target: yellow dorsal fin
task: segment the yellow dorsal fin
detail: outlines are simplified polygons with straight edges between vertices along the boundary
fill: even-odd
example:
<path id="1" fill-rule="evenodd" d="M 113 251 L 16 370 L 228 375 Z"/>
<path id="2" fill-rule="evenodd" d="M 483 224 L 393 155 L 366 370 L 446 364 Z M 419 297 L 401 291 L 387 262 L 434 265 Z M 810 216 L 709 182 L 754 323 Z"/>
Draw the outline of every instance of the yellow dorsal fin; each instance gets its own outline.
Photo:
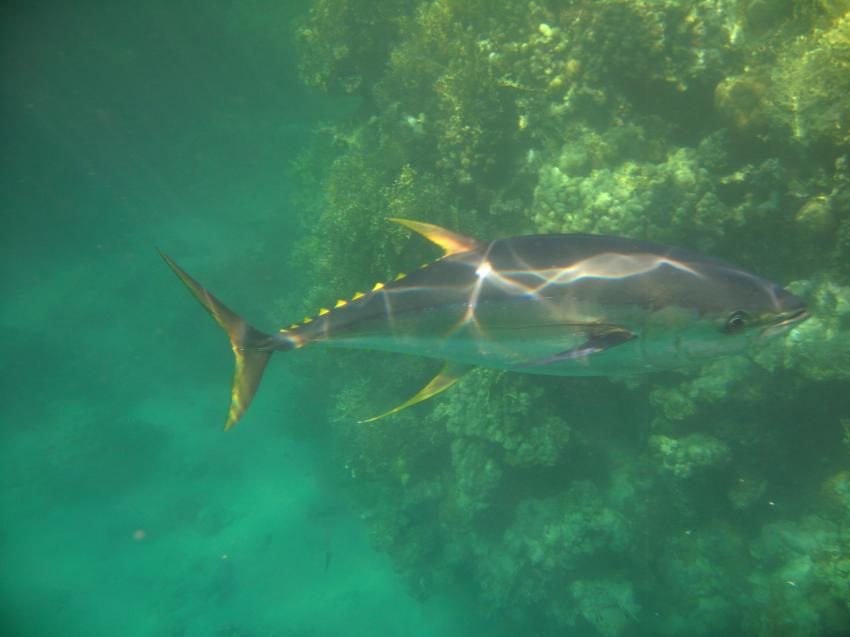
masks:
<path id="1" fill-rule="evenodd" d="M 458 253 L 472 251 L 478 249 L 481 245 L 478 240 L 455 233 L 435 225 L 399 218 L 388 217 L 388 220 L 406 227 L 420 234 L 426 238 L 440 246 L 444 251 L 444 256 L 449 256 Z"/>
<path id="2" fill-rule="evenodd" d="M 472 366 L 453 362 L 446 362 L 440 372 L 424 387 L 417 393 L 409 399 L 395 408 L 376 416 L 359 421 L 361 423 L 373 422 L 400 411 L 434 396 L 449 388 L 473 367 Z"/>

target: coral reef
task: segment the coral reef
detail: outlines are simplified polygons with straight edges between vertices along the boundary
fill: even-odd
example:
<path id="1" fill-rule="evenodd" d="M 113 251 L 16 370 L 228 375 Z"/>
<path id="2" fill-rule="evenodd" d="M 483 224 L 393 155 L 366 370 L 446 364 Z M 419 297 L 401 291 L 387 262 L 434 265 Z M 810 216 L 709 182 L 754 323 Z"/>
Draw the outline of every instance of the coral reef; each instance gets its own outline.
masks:
<path id="1" fill-rule="evenodd" d="M 806 145 L 822 142 L 844 145 L 850 140 L 850 106 L 837 96 L 847 94 L 850 89 L 850 18 L 846 14 L 838 17 L 832 23 L 800 36 L 776 54 L 776 59 L 769 64 L 748 69 L 741 75 L 728 77 L 718 85 L 715 94 L 718 109 L 738 128 L 744 130 L 760 130 L 778 137 L 791 139 Z"/>
<path id="2" fill-rule="evenodd" d="M 639 607 L 634 598 L 633 588 L 629 582 L 622 580 L 593 580 L 587 581 L 579 580 L 570 585 L 570 591 L 576 602 L 582 617 L 604 637 L 616 637 L 624 632 L 626 628 L 636 620 Z"/>
<path id="3" fill-rule="evenodd" d="M 458 584 L 478 594 L 483 605 L 525 634 L 652 635 L 840 635 L 850 626 L 850 196 L 850 4 L 844 0 L 700 0 L 516 1 L 504 0 L 317 0 L 296 33 L 304 82 L 330 93 L 357 96 L 354 112 L 316 132 L 297 167 L 308 193 L 301 210 L 309 237 L 295 258 L 305 272 L 303 307 L 305 313 L 432 257 L 433 248 L 382 221 L 385 216 L 409 216 L 487 238 L 530 232 L 598 232 L 644 238 L 700 249 L 780 281 L 808 300 L 813 317 L 758 353 L 681 372 L 636 379 L 551 379 L 479 370 L 442 396 L 372 427 L 351 424 L 414 389 L 428 373 L 423 362 L 353 353 L 306 357 L 300 377 L 325 379 L 338 462 L 376 545 L 387 552 L 418 597 Z M 343 372 L 356 363 L 358 378 Z"/>
<path id="4" fill-rule="evenodd" d="M 465 381 L 463 394 L 454 393 L 435 408 L 434 419 L 436 423 L 442 423 L 453 436 L 474 438 L 500 447 L 504 462 L 511 466 L 526 467 L 547 467 L 556 464 L 570 440 L 570 428 L 563 419 L 540 403 L 544 391 L 526 378 L 517 384 L 507 373 L 490 370 L 477 370 L 472 377 Z"/>
<path id="5" fill-rule="evenodd" d="M 718 439 L 702 434 L 692 434 L 681 439 L 675 439 L 662 435 L 652 436 L 649 441 L 649 445 L 664 471 L 670 472 L 678 478 L 687 478 L 697 471 L 729 462 L 729 449 L 727 445 Z"/>
<path id="6" fill-rule="evenodd" d="M 848 556 L 850 537 L 840 523 L 815 515 L 808 515 L 799 520 L 771 523 L 764 526 L 758 539 L 752 543 L 751 553 L 758 565 L 749 577 L 752 592 L 751 605 L 745 620 L 754 633 L 808 635 L 838 634 L 846 630 L 850 616 L 850 560 Z"/>

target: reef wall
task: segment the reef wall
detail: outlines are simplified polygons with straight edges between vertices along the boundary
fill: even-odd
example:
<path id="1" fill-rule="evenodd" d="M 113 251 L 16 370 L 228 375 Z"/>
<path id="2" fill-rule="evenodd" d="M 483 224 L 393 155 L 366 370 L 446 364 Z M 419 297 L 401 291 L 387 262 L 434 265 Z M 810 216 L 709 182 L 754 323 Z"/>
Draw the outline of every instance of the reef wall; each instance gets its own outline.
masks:
<path id="1" fill-rule="evenodd" d="M 456 585 L 473 590 L 489 611 L 536 634 L 638 635 L 839 635 L 850 627 L 850 98 L 850 2 L 835 0 L 605 0 L 317 0 L 296 33 L 304 82 L 332 94 L 351 96 L 356 105 L 349 117 L 318 130 L 297 166 L 303 186 L 302 214 L 309 239 L 295 257 L 309 284 L 302 297 L 284 300 L 308 312 L 434 256 L 426 242 L 384 221 L 390 215 L 437 223 L 483 239 L 533 232 L 598 232 L 674 243 L 720 256 L 786 285 L 809 301 L 814 317 L 756 356 L 716 362 L 699 370 L 624 380 L 538 378 L 481 369 L 439 398 L 372 425 L 353 425 L 358 417 L 379 412 L 421 386 L 434 363 L 375 354 L 335 352 L 300 359 L 301 378 L 325 379 L 338 462 L 376 545 L 386 551 L 418 597 Z"/>

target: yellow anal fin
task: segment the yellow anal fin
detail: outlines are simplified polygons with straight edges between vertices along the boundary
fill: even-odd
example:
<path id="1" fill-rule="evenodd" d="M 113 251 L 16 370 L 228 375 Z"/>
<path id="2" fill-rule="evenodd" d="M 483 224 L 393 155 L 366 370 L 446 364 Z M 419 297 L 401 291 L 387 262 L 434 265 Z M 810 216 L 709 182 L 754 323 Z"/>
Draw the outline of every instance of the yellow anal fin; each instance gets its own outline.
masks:
<path id="1" fill-rule="evenodd" d="M 474 366 L 450 362 L 446 362 L 440 372 L 424 387 L 417 393 L 409 399 L 400 405 L 382 414 L 366 419 L 358 421 L 364 423 L 373 422 L 398 412 L 428 399 L 436 395 L 449 388 L 471 369 Z"/>
<path id="2" fill-rule="evenodd" d="M 426 238 L 440 246 L 444 251 L 444 256 L 448 256 L 459 253 L 477 250 L 481 247 L 481 243 L 476 239 L 464 236 L 435 225 L 399 218 L 388 217 L 388 220 L 406 227 L 420 234 Z"/>

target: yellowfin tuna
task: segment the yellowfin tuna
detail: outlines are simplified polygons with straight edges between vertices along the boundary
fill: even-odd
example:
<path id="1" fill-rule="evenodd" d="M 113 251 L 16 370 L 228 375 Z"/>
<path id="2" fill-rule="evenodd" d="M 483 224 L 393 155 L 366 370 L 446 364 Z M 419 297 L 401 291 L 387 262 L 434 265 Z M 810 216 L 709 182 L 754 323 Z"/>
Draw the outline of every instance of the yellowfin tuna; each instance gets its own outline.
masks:
<path id="1" fill-rule="evenodd" d="M 565 376 L 620 375 L 671 369 L 744 352 L 765 340 L 783 333 L 808 317 L 804 302 L 779 286 L 722 261 L 677 248 L 623 238 L 582 234 L 558 234 L 525 236 L 482 242 L 430 224 L 401 219 L 391 219 L 425 236 L 445 250 L 441 259 L 337 304 L 271 335 L 255 329 L 226 307 L 163 253 L 162 257 L 229 336 L 236 360 L 230 407 L 225 429 L 232 427 L 248 408 L 272 353 L 313 345 L 401 352 L 445 360 L 444 369 L 419 392 L 396 408 L 365 421 L 377 420 L 444 391 L 475 365 L 518 372 Z"/>

